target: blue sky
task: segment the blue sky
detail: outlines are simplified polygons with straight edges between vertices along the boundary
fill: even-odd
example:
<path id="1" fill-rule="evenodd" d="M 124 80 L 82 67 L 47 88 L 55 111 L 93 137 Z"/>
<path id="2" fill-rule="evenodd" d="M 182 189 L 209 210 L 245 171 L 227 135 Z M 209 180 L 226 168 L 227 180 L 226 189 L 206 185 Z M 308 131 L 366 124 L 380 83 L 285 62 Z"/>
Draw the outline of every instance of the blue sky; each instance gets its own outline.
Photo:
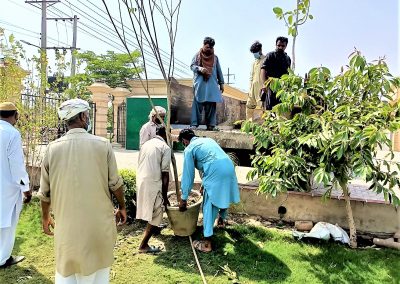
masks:
<path id="1" fill-rule="evenodd" d="M 314 66 L 326 66 L 336 73 L 348 62 L 348 56 L 356 47 L 371 61 L 385 55 L 391 71 L 398 76 L 400 72 L 400 60 L 399 56 L 400 42 L 399 30 L 400 22 L 399 17 L 400 9 L 398 0 L 377 1 L 373 0 L 311 0 L 311 14 L 315 17 L 299 28 L 299 34 L 296 46 L 296 72 L 302 75 Z M 261 40 L 264 53 L 274 50 L 275 37 L 288 34 L 283 22 L 276 19 L 272 11 L 272 7 L 279 6 L 286 10 L 294 8 L 295 0 L 204 0 L 200 1 L 183 0 L 176 44 L 176 58 L 179 59 L 177 77 L 191 77 L 191 71 L 187 68 L 193 56 L 199 49 L 205 36 L 213 36 L 216 41 L 215 51 L 220 60 L 225 75 L 230 68 L 230 72 L 236 75 L 230 79 L 234 86 L 246 91 L 248 87 L 249 72 L 253 58 L 248 48 L 254 40 Z M 83 50 L 91 50 L 98 53 L 104 53 L 107 49 L 120 52 L 121 48 L 115 34 L 107 29 L 112 27 L 103 13 L 104 8 L 101 0 L 80 1 L 76 0 L 63 0 L 49 9 L 49 16 L 62 15 L 66 17 L 75 14 L 79 16 L 78 45 Z M 20 0 L 1 0 L 0 19 L 0 26 L 13 33 L 16 37 L 40 45 L 40 10 L 29 5 Z M 70 44 L 72 40 L 71 24 L 61 22 L 57 23 L 48 21 L 49 46 Z M 150 76 L 154 78 L 159 76 L 155 69 L 150 68 Z M 36 49 L 26 46 L 28 54 L 36 53 Z M 164 39 L 160 45 L 167 50 L 168 44 Z M 291 40 L 289 36 L 288 54 L 291 55 Z M 50 50 L 49 57 L 52 64 L 54 56 Z M 117 0 L 108 2 L 117 5 Z M 113 12 L 118 12 L 114 5 Z"/>

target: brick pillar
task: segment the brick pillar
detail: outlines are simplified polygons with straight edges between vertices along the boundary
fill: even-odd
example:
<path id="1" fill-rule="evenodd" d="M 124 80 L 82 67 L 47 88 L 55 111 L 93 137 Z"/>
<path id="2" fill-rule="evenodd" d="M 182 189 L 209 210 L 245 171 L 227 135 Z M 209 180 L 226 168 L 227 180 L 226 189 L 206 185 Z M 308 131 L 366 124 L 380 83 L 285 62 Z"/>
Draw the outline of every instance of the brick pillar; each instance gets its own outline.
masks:
<path id="1" fill-rule="evenodd" d="M 117 120 L 118 110 L 118 106 L 124 102 L 127 96 L 131 95 L 131 93 L 128 89 L 119 87 L 115 88 L 109 93 L 114 96 L 113 106 L 114 120 L 114 128 L 113 126 L 114 132 L 114 142 L 116 142 L 117 132 Z"/>
<path id="2" fill-rule="evenodd" d="M 96 112 L 95 131 L 96 135 L 107 138 L 107 111 L 108 109 L 109 95 L 112 90 L 107 84 L 103 83 L 98 83 L 96 82 L 87 88 L 92 92 L 92 99 L 93 103 L 96 103 Z"/>

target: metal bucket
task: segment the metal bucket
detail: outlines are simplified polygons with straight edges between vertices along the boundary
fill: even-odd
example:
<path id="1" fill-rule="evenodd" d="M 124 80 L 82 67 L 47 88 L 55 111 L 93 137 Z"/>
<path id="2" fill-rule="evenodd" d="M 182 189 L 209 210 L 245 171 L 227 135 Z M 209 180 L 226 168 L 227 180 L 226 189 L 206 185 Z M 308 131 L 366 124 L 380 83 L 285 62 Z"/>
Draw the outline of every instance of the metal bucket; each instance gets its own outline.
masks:
<path id="1" fill-rule="evenodd" d="M 191 192 L 201 198 L 194 204 L 188 206 L 186 212 L 180 212 L 178 207 L 168 206 L 166 211 L 169 219 L 170 224 L 176 236 L 188 236 L 192 235 L 195 231 L 197 226 L 197 223 L 201 205 L 203 199 L 201 195 L 198 191 L 193 191 Z M 176 193 L 172 192 L 169 192 L 168 197 Z"/>

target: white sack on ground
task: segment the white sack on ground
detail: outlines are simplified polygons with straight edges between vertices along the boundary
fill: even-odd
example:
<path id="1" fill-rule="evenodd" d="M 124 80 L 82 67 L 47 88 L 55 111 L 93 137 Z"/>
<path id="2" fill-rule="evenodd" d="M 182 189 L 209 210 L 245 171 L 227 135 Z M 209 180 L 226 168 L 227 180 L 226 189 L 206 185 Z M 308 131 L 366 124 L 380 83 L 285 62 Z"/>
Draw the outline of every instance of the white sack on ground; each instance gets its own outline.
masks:
<path id="1" fill-rule="evenodd" d="M 345 244 L 349 244 L 349 237 L 347 233 L 340 227 L 339 226 L 324 222 L 318 222 L 311 230 L 309 233 L 306 233 L 297 231 L 293 231 L 293 235 L 294 237 L 299 239 L 299 240 L 305 237 L 308 238 L 315 238 L 324 240 L 328 240 L 332 238 L 336 241 L 338 241 Z"/>

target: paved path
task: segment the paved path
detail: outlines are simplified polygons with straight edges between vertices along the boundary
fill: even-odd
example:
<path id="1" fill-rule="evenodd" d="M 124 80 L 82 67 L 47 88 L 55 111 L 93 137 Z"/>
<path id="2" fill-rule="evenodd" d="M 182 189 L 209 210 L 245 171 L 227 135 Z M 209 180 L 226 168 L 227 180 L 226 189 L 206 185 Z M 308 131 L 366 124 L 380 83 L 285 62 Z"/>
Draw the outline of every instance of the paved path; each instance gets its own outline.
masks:
<path id="1" fill-rule="evenodd" d="M 383 194 L 378 194 L 368 189 L 369 185 L 363 181 L 357 179 L 350 182 L 349 187 L 352 199 L 366 202 L 381 203 L 385 202 Z M 139 151 L 133 150 L 127 150 L 116 147 L 114 150 L 118 166 L 118 168 L 127 168 L 136 170 Z M 236 167 L 236 172 L 239 184 L 246 184 L 252 186 L 257 186 L 257 181 L 249 181 L 245 178 L 247 174 L 252 168 L 245 167 Z M 179 179 L 181 178 L 183 167 L 183 152 L 175 152 L 175 154 Z M 342 199 L 343 198 L 341 190 L 332 190 L 331 195 L 332 198 Z M 322 196 L 325 191 L 323 187 L 319 187 L 311 192 L 314 196 Z M 387 153 L 383 151 L 378 154 L 378 159 L 383 159 L 386 154 Z M 200 182 L 201 180 L 196 170 L 195 182 Z M 396 161 L 400 161 L 400 153 L 396 153 L 395 158 Z M 397 193 L 400 197 L 400 192 Z"/>
<path id="2" fill-rule="evenodd" d="M 357 179 L 350 182 L 349 187 L 352 199 L 368 202 L 380 203 L 385 202 L 383 194 L 378 194 L 368 189 L 369 185 L 361 180 Z M 119 170 L 120 169 L 125 168 L 137 170 L 137 164 L 139 151 L 133 150 L 126 150 L 120 147 L 115 144 L 114 150 Z M 244 167 L 236 167 L 236 172 L 239 183 L 251 186 L 258 186 L 257 181 L 249 181 L 245 178 L 247 174 L 252 168 Z M 183 152 L 175 152 L 175 155 L 177 163 L 178 177 L 181 178 L 183 167 Z M 341 190 L 332 190 L 331 197 L 334 198 L 343 199 Z M 323 187 L 319 187 L 311 192 L 313 195 L 322 196 L 325 191 Z M 377 154 L 377 159 L 385 159 L 385 157 L 388 152 L 382 151 Z M 400 152 L 396 152 L 395 155 L 394 160 L 400 162 Z M 200 182 L 201 180 L 196 170 L 195 182 Z M 42 146 L 39 150 L 42 155 L 46 147 L 46 146 Z M 400 197 L 400 192 L 397 188 L 395 193 Z"/>

